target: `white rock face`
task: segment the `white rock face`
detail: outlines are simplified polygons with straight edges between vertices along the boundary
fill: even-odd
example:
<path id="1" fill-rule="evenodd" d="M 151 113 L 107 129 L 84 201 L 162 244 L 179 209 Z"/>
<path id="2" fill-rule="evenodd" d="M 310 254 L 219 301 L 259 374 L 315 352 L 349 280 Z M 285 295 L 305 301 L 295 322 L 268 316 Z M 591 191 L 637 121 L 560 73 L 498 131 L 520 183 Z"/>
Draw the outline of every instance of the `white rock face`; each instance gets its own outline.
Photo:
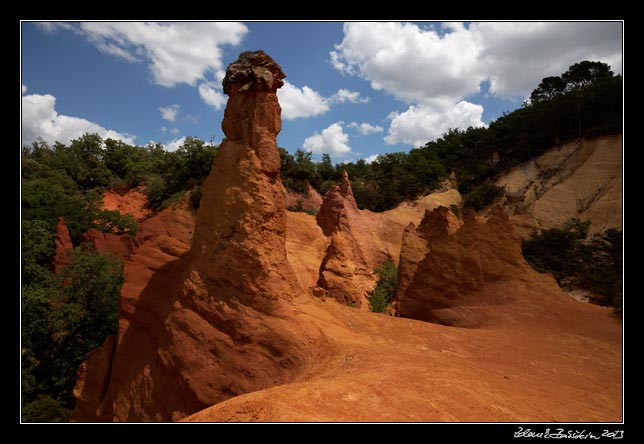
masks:
<path id="1" fill-rule="evenodd" d="M 599 137 L 589 140 L 578 139 L 553 149 L 539 157 L 516 167 L 499 179 L 496 184 L 505 188 L 507 199 L 504 206 L 512 214 L 511 219 L 518 233 L 523 237 L 528 236 L 532 229 L 561 227 L 566 221 L 573 217 L 591 221 L 590 234 L 602 232 L 609 228 L 622 228 L 622 134 Z"/>

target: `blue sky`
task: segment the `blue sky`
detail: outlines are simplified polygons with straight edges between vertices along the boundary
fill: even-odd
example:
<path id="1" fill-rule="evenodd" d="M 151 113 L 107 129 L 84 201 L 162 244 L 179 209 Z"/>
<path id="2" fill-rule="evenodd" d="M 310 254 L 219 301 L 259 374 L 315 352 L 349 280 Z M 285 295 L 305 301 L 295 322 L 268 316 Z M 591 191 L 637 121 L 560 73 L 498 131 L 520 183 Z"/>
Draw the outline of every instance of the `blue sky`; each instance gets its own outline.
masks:
<path id="1" fill-rule="evenodd" d="M 44 23 L 22 22 L 22 144 L 28 144 L 37 138 L 66 143 L 87 131 L 141 145 L 155 140 L 171 150 L 177 148 L 186 135 L 219 142 L 223 137 L 221 125 L 226 98 L 221 91 L 221 80 L 226 67 L 241 51 L 263 49 L 281 65 L 288 78 L 279 93 L 284 124 L 277 143 L 292 152 L 299 148 L 313 152 L 316 159 L 329 152 L 334 162 L 370 158 L 386 152 L 405 151 L 434 139 L 450 128 L 487 125 L 503 113 L 517 108 L 544 76 L 561 74 L 569 65 L 585 59 L 605 61 L 619 74 L 622 70 L 622 22 L 476 22 L 472 23 L 330 22 L 48 22 Z"/>

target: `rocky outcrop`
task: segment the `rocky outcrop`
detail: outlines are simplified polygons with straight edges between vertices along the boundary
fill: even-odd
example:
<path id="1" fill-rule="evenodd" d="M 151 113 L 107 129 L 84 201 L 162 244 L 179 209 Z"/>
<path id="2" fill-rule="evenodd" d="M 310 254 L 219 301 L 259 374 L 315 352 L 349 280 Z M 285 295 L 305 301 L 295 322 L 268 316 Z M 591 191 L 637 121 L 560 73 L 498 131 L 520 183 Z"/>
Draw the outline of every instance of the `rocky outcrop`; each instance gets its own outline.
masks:
<path id="1" fill-rule="evenodd" d="M 319 278 L 319 269 L 328 248 L 330 239 L 324 235 L 321 229 L 317 224 L 315 218 L 308 214 L 299 212 L 287 212 L 286 249 L 287 253 L 287 257 L 295 275 L 302 289 L 307 290 L 316 285 Z"/>
<path id="2" fill-rule="evenodd" d="M 60 216 L 56 228 L 56 232 L 54 240 L 55 244 L 55 255 L 53 261 L 54 272 L 59 273 L 67 266 L 71 264 L 71 256 L 73 253 L 73 246 L 70 234 L 64 218 L 65 217 Z"/>
<path id="3" fill-rule="evenodd" d="M 278 64 L 262 51 L 242 53 L 228 68 L 222 85 L 229 98 L 222 126 L 227 137 L 221 145 L 210 175 L 204 182 L 191 247 L 188 230 L 177 230 L 174 237 L 153 228 L 164 220 L 144 221 L 136 239 L 142 243 L 125 263 L 123 287 L 119 307 L 119 329 L 108 381 L 99 402 L 87 402 L 98 398 L 80 389 L 81 399 L 73 416 L 73 420 L 144 421 L 177 420 L 198 410 L 236 395 L 291 381 L 327 352 L 326 340 L 317 328 L 301 318 L 291 301 L 302 290 L 286 257 L 286 212 L 279 175 L 280 161 L 275 138 L 281 127 L 280 108 L 276 94 L 285 76 Z M 88 362 L 81 381 L 100 381 L 102 373 Z"/>
<path id="4" fill-rule="evenodd" d="M 122 372 L 130 363 L 134 367 L 152 355 L 146 348 L 146 335 L 136 335 L 135 329 L 155 328 L 168 308 L 169 290 L 181 280 L 182 266 L 181 258 L 189 252 L 195 220 L 195 215 L 188 194 L 182 200 L 144 220 L 141 224 L 133 243 L 130 254 L 124 258 L 123 267 L 124 282 L 119 302 L 118 336 L 113 342 L 106 341 L 102 347 L 90 353 L 79 369 L 74 395 L 77 399 L 76 407 L 71 417 L 72 421 L 112 421 L 117 419 L 115 411 L 124 407 L 122 403 L 117 407 L 114 400 L 115 394 L 107 389 L 119 391 L 119 378 L 127 377 L 128 371 Z M 123 344 L 128 344 L 133 341 L 146 353 L 142 357 L 133 351 L 128 352 Z M 132 405 L 140 403 L 133 395 Z"/>
<path id="5" fill-rule="evenodd" d="M 344 172 L 341 184 L 330 189 L 325 196 L 323 204 L 316 216 L 318 224 L 329 240 L 326 254 L 319 269 L 318 287 L 322 292 L 352 306 L 367 308 L 366 297 L 376 284 L 376 276 L 371 272 L 386 260 L 398 263 L 403 232 L 409 223 L 419 223 L 425 212 L 439 206 L 460 205 L 461 199 L 459 192 L 455 189 L 422 197 L 413 202 L 406 202 L 394 209 L 380 213 L 359 209 L 354 198 L 348 174 Z"/>
<path id="6" fill-rule="evenodd" d="M 530 278 L 536 274 L 523 259 L 520 239 L 515 235 L 507 216 L 500 207 L 494 207 L 490 218 L 484 223 L 479 222 L 473 212 L 466 213 L 463 226 L 451 236 L 445 227 L 450 224 L 444 219 L 437 229 L 426 231 L 424 235 L 428 246 L 428 252 L 417 264 L 410 282 L 407 277 L 403 284 L 407 284 L 407 288 L 397 293 L 399 316 L 432 322 L 463 327 L 480 327 L 486 323 L 490 306 L 505 304 L 512 299 L 512 294 L 483 291 L 489 286 L 503 282 Z M 448 214 L 444 210 L 434 212 L 432 219 L 438 222 Z M 407 262 L 408 258 L 402 258 L 401 262 Z"/>
<path id="7" fill-rule="evenodd" d="M 425 257 L 429 250 L 429 244 L 435 239 L 446 237 L 454 233 L 461 227 L 462 223 L 450 210 L 443 206 L 439 206 L 431 210 L 426 210 L 423 218 L 417 229 L 411 221 L 403 233 L 398 268 L 396 299 L 398 301 L 404 298 L 408 287 L 413 279 L 419 262 Z"/>
<path id="8" fill-rule="evenodd" d="M 622 136 L 620 134 L 587 139 L 579 139 L 550 150 L 544 154 L 514 168 L 497 180 L 497 185 L 504 187 L 507 199 L 504 205 L 517 232 L 523 237 L 527 237 L 533 229 L 561 227 L 572 217 L 591 221 L 590 234 L 598 233 L 610 228 L 622 228 Z"/>
<path id="9" fill-rule="evenodd" d="M 115 336 L 109 336 L 100 347 L 89 353 L 80 367 L 77 373 L 77 381 L 73 391 L 73 394 L 77 401 L 76 414 L 80 411 L 91 410 L 93 406 L 99 405 L 101 402 L 109 383 L 112 358 L 114 353 L 115 340 Z"/>
<path id="10" fill-rule="evenodd" d="M 281 111 L 275 91 L 283 84 L 282 80 L 285 76 L 278 65 L 263 52 L 243 53 L 239 60 L 229 66 L 224 82 L 224 89 L 230 96 L 222 125 L 227 138 L 221 146 L 210 175 L 204 182 L 202 188 L 203 195 L 197 216 L 192 259 L 195 271 L 215 286 L 221 300 L 235 300 L 247 305 L 257 302 L 256 307 L 270 312 L 275 298 L 290 298 L 297 285 L 286 257 L 285 243 L 286 213 L 279 174 L 280 159 L 276 144 L 276 135 L 281 129 Z"/>
<path id="11" fill-rule="evenodd" d="M 152 216 L 152 211 L 148 208 L 146 195 L 139 189 L 132 189 L 121 192 L 115 189 L 111 189 L 104 192 L 102 196 L 102 209 L 107 210 L 118 211 L 122 214 L 128 214 L 133 216 L 136 220 L 140 222 Z"/>
<path id="12" fill-rule="evenodd" d="M 364 252 L 361 244 L 356 238 L 355 233 L 359 231 L 364 221 L 353 195 L 347 172 L 344 170 L 341 184 L 332 188 L 327 192 L 322 206 L 317 215 L 317 221 L 324 234 L 331 237 L 330 243 L 319 269 L 319 277 L 317 285 L 325 290 L 328 295 L 343 303 L 358 307 L 362 306 L 366 293 L 373 289 L 375 282 L 371 272 L 376 261 Z"/>
<path id="13" fill-rule="evenodd" d="M 300 211 L 315 213 L 318 212 L 323 202 L 322 196 L 305 180 L 306 192 L 302 193 L 284 189 L 284 196 L 286 208 L 291 211 L 301 212 Z"/>
<path id="14" fill-rule="evenodd" d="M 83 234 L 83 243 L 90 245 L 93 250 L 99 252 L 107 252 L 119 259 L 124 259 L 130 255 L 134 246 L 131 237 L 127 234 L 118 235 L 111 233 L 105 233 L 93 228 Z"/>

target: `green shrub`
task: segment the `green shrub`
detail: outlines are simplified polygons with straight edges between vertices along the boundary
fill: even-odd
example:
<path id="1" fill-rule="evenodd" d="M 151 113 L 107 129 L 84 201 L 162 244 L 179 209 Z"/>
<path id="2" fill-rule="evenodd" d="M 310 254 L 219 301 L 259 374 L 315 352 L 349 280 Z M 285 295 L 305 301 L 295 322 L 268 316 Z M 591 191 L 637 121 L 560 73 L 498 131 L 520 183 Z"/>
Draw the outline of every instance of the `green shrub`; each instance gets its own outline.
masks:
<path id="1" fill-rule="evenodd" d="M 167 196 L 166 184 L 162 177 L 156 175 L 149 178 L 146 186 L 145 191 L 149 206 L 152 208 L 156 208 L 160 206 Z"/>
<path id="2" fill-rule="evenodd" d="M 389 303 L 391 303 L 395 297 L 397 284 L 397 268 L 395 264 L 388 260 L 384 260 L 373 272 L 378 276 L 378 280 L 376 286 L 372 292 L 368 297 L 369 307 L 372 312 L 383 312 Z"/>
<path id="3" fill-rule="evenodd" d="M 316 209 L 304 209 L 303 211 L 307 214 L 311 215 L 312 216 L 316 216 L 318 212 L 318 210 Z"/>
<path id="4" fill-rule="evenodd" d="M 388 295 L 385 289 L 377 286 L 373 291 L 369 297 L 369 308 L 372 312 L 381 313 L 386 309 L 388 302 Z"/>

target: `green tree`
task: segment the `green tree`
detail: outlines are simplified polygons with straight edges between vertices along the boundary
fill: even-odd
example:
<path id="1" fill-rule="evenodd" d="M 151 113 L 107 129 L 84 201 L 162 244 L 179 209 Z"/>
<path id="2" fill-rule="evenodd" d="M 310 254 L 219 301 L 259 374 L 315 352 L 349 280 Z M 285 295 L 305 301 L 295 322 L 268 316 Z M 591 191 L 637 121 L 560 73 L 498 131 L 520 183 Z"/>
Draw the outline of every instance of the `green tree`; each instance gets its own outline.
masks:
<path id="1" fill-rule="evenodd" d="M 111 172 L 113 176 L 121 180 L 127 188 L 132 188 L 143 184 L 147 176 L 150 172 L 151 164 L 148 151 L 145 148 L 129 145 L 121 141 L 117 141 L 112 139 L 106 139 L 104 145 L 103 160 L 106 166 Z"/>
<path id="2" fill-rule="evenodd" d="M 71 141 L 69 147 L 57 143 L 56 150 L 61 151 L 65 162 L 70 162 L 63 166 L 76 183 L 79 189 L 86 190 L 98 187 L 104 187 L 109 185 L 112 178 L 111 172 L 103 162 L 103 142 L 101 138 L 98 134 L 85 134 L 79 138 Z"/>
<path id="3" fill-rule="evenodd" d="M 313 187 L 318 187 L 320 183 L 319 177 L 317 173 L 315 163 L 312 159 L 312 153 L 297 149 L 294 156 L 295 162 L 295 166 L 294 177 L 302 181 L 308 181 Z"/>
<path id="4" fill-rule="evenodd" d="M 562 74 L 562 79 L 565 83 L 568 90 L 577 88 L 583 89 L 593 82 L 613 76 L 614 74 L 611 70 L 609 65 L 605 63 L 596 61 L 583 61 L 571 65 L 566 72 Z"/>
<path id="5" fill-rule="evenodd" d="M 176 153 L 184 159 L 185 172 L 186 178 L 195 183 L 201 183 L 209 174 L 215 157 L 218 151 L 218 146 L 206 144 L 203 140 L 193 137 L 187 137 Z"/>
<path id="6" fill-rule="evenodd" d="M 214 159 L 218 152 L 218 146 L 206 143 L 198 138 L 187 137 L 183 144 L 174 152 L 165 151 L 160 144 L 148 144 L 147 151 L 149 156 L 150 172 L 147 181 L 146 194 L 151 208 L 161 208 L 166 201 L 170 201 L 172 196 L 178 196 L 179 192 L 183 194 L 201 184 L 210 172 Z"/>
<path id="7" fill-rule="evenodd" d="M 54 254 L 54 233 L 47 222 L 40 220 L 25 220 L 22 224 L 22 276 L 23 282 L 27 282 L 33 285 L 47 283 L 50 274 L 48 269 Z"/>
<path id="8" fill-rule="evenodd" d="M 553 99 L 556 95 L 561 94 L 566 90 L 566 82 L 559 76 L 544 77 L 541 82 L 535 90 L 531 93 L 530 100 L 533 102 L 539 102 Z"/>
<path id="9" fill-rule="evenodd" d="M 76 371 L 87 353 L 101 345 L 107 336 L 115 334 L 117 327 L 117 303 L 123 281 L 122 272 L 122 262 L 108 254 L 91 252 L 76 248 L 70 265 L 58 276 L 52 275 L 48 282 L 39 286 L 23 283 L 22 300 L 22 367 L 23 421 L 65 421 L 74 404 L 72 390 L 76 380 Z"/>
<path id="10" fill-rule="evenodd" d="M 327 153 L 323 153 L 321 162 L 316 164 L 316 169 L 317 173 L 322 181 L 327 181 L 340 179 L 337 175 L 336 171 L 331 161 L 331 156 Z"/>
<path id="11" fill-rule="evenodd" d="M 503 195 L 505 189 L 496 185 L 492 181 L 487 181 L 476 187 L 465 196 L 464 201 L 464 207 L 468 208 L 472 208 L 477 211 L 479 211 L 491 204 L 499 197 Z"/>
<path id="12" fill-rule="evenodd" d="M 133 237 L 139 229 L 139 223 L 131 214 L 123 214 L 116 210 L 100 210 L 96 212 L 95 218 L 92 223 L 93 226 L 103 232 L 117 234 L 129 234 Z"/>

